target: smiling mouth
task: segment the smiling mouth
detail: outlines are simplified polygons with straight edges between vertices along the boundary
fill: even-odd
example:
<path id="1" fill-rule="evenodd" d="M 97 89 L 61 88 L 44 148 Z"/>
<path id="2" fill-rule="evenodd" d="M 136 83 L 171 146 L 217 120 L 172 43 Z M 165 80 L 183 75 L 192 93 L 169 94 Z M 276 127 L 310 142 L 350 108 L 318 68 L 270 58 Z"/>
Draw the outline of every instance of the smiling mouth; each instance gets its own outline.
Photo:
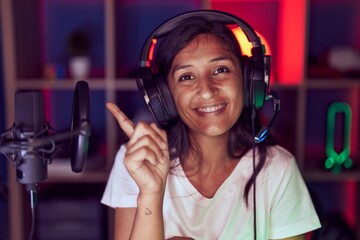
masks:
<path id="1" fill-rule="evenodd" d="M 206 113 L 212 113 L 217 111 L 225 107 L 226 105 L 224 102 L 223 104 L 215 105 L 217 106 L 201 107 L 195 109 L 199 112 Z"/>

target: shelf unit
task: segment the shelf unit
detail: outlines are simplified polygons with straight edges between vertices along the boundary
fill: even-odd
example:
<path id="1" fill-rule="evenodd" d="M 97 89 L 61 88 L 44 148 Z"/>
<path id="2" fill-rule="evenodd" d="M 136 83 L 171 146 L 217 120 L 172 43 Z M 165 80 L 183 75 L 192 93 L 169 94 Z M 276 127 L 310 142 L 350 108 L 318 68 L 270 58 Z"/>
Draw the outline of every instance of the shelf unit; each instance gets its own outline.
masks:
<path id="1" fill-rule="evenodd" d="M 353 170 L 337 174 L 324 170 L 321 164 L 325 157 L 324 138 L 325 113 L 330 102 L 337 101 L 349 102 L 353 111 L 353 119 L 359 120 L 360 84 L 359 78 L 349 78 L 333 79 L 308 75 L 312 50 L 320 44 L 314 34 L 322 23 L 317 14 L 327 14 L 328 3 L 332 14 L 332 9 L 349 10 L 354 18 L 351 25 L 352 35 L 342 38 L 346 44 L 359 49 L 360 33 L 359 0 L 334 0 L 330 1 L 318 0 L 263 0 L 259 1 L 241 0 L 178 0 L 172 1 L 116 0 L 2 0 L 0 7 L 2 37 L 6 122 L 10 127 L 14 121 L 14 93 L 18 90 L 39 89 L 45 93 L 47 115 L 55 127 L 63 128 L 67 126 L 66 121 L 58 121 L 58 107 L 67 116 L 71 108 L 69 101 L 77 80 L 70 77 L 63 54 L 65 48 L 58 47 L 65 44 L 64 33 L 82 26 L 68 23 L 72 19 L 75 9 L 83 21 L 96 21 L 95 27 L 85 27 L 91 34 L 94 46 L 91 58 L 95 63 L 87 81 L 90 87 L 92 120 L 94 120 L 94 151 L 89 154 L 89 167 L 79 175 L 71 172 L 68 162 L 55 159 L 49 166 L 49 179 L 43 183 L 45 196 L 51 197 L 52 192 L 48 189 L 55 189 L 60 186 L 66 188 L 75 184 L 74 188 L 105 185 L 116 152 L 120 144 L 125 138 L 114 119 L 105 109 L 104 104 L 108 101 L 117 102 L 127 114 L 135 119 L 144 112 L 135 113 L 133 105 L 127 104 L 133 101 L 137 108 L 147 111 L 138 95 L 134 75 L 139 50 L 146 37 L 155 27 L 168 18 L 178 13 L 194 9 L 214 9 L 223 10 L 239 16 L 248 22 L 267 39 L 273 56 L 272 73 L 272 87 L 277 90 L 282 100 L 280 116 L 274 127 L 274 132 L 281 139 L 280 143 L 292 152 L 296 157 L 300 168 L 311 190 L 322 193 L 323 189 L 331 188 L 332 184 L 338 184 L 337 189 L 342 189 L 349 194 L 343 201 L 350 206 L 342 206 L 338 195 L 332 202 L 350 224 L 360 237 L 360 227 L 354 224 L 360 220 L 360 208 L 356 203 L 360 198 L 360 154 L 356 149 L 359 145 L 360 132 L 357 120 L 353 121 L 352 146 Z M 11 239 L 24 239 L 28 231 L 28 223 L 24 215 L 28 212 L 22 185 L 17 183 L 14 168 L 10 163 L 8 168 L 9 186 L 9 199 L 10 233 Z M 112 235 L 112 210 L 108 209 L 105 213 L 108 227 L 104 233 L 110 240 Z M 54 70 L 62 70 L 61 76 L 46 78 L 43 73 L 49 66 Z M 330 208 L 320 199 L 320 204 L 325 204 L 325 210 L 331 212 Z M 68 13 L 64 19 L 58 17 Z M 349 44 L 348 38 L 355 38 Z M 65 25 L 64 29 L 57 28 Z M 312 143 L 313 138 L 318 142 Z"/>
<path id="2" fill-rule="evenodd" d="M 70 167 L 68 159 L 53 159 L 53 163 L 48 166 L 49 177 L 46 182 L 41 183 L 39 192 L 46 198 L 51 197 L 48 186 L 56 188 L 65 184 L 65 188 L 76 184 L 88 188 L 99 184 L 104 187 L 116 153 L 120 144 L 124 139 L 124 134 L 119 130 L 116 122 L 111 115 L 105 109 L 105 102 L 110 101 L 119 103 L 125 112 L 131 116 L 136 117 L 133 106 L 127 102 L 138 97 L 137 88 L 132 69 L 137 66 L 137 58 L 140 46 L 152 29 L 170 17 L 181 12 L 202 8 L 204 2 L 200 1 L 178 0 L 170 3 L 165 1 L 130 1 L 100 0 L 31 0 L 26 2 L 15 0 L 5 0 L 0 2 L 1 16 L 2 42 L 4 65 L 4 78 L 6 118 L 7 125 L 11 126 L 14 121 L 14 95 L 17 90 L 40 90 L 44 92 L 45 100 L 45 114 L 53 128 L 66 128 L 66 121 L 59 121 L 56 111 L 62 111 L 65 116 L 69 115 L 71 108 L 71 98 L 77 79 L 73 79 L 69 74 L 64 58 L 69 57 L 58 53 L 59 49 L 67 51 L 64 46 L 62 49 L 55 44 L 65 45 L 64 31 L 76 31 L 78 27 L 89 31 L 93 41 L 91 60 L 95 63 L 89 77 L 85 79 L 88 83 L 90 88 L 90 108 L 92 125 L 99 134 L 103 134 L 104 138 L 100 138 L 100 146 L 95 146 L 101 154 L 89 155 L 88 162 L 92 160 L 98 161 L 93 166 L 87 167 L 92 164 L 86 163 L 84 172 L 79 174 L 72 173 Z M 13 165 L 8 163 L 10 234 L 10 239 L 24 239 L 27 235 L 29 229 L 28 212 L 25 193 L 22 186 L 16 182 L 16 175 Z M 111 210 L 108 210 L 108 230 L 103 222 L 105 232 L 102 237 L 107 236 L 110 240 L 112 235 L 111 220 Z M 135 46 L 132 34 L 125 37 L 118 33 L 124 29 L 139 37 Z M 137 31 L 132 29 L 131 19 L 135 23 L 139 18 L 142 22 Z M 53 75 L 49 76 L 43 72 L 51 68 Z M 81 20 L 85 23 L 85 27 L 81 25 Z M 99 201 L 101 195 L 96 192 Z M 135 101 L 139 105 L 144 103 Z M 60 70 L 61 76 L 57 75 Z M 57 48 L 54 52 L 53 47 Z"/>

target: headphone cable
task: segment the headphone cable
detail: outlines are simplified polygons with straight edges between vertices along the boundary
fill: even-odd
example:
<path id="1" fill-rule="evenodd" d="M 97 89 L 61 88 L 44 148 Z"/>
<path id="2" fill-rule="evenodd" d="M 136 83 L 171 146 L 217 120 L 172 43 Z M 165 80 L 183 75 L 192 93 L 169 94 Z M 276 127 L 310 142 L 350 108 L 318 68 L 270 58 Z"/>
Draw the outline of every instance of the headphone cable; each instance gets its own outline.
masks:
<path id="1" fill-rule="evenodd" d="M 252 161 L 253 173 L 253 207 L 254 223 L 253 221 L 254 229 L 254 240 L 258 239 L 257 238 L 257 226 L 256 221 L 257 223 L 256 210 L 256 175 L 255 171 L 256 165 L 255 157 L 256 149 L 256 143 L 254 140 L 252 144 L 253 157 Z M 252 108 L 251 116 L 252 122 L 252 131 L 253 139 L 255 136 L 255 122 L 256 112 L 255 108 Z"/>

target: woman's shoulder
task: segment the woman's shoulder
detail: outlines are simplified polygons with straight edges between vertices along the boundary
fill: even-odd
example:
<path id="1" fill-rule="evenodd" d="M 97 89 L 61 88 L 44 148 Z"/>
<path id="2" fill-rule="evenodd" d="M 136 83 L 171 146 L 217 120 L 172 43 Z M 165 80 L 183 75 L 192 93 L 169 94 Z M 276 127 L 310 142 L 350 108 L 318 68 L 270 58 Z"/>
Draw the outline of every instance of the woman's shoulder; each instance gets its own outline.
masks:
<path id="1" fill-rule="evenodd" d="M 279 159 L 284 161 L 288 161 L 295 160 L 295 158 L 293 154 L 288 151 L 288 150 L 283 147 L 279 145 L 275 145 L 267 147 L 267 155 L 269 159 L 275 159 L 273 158 Z"/>
<path id="2" fill-rule="evenodd" d="M 113 165 L 113 169 L 117 171 L 121 170 L 125 168 L 124 164 L 124 160 L 126 151 L 126 145 L 124 144 L 122 144 L 119 148 L 117 152 L 116 153 Z"/>
<path id="3" fill-rule="evenodd" d="M 267 162 L 275 160 L 278 162 L 284 163 L 295 160 L 295 156 L 283 147 L 279 145 L 271 145 L 266 147 L 266 160 Z M 250 160 L 253 156 L 253 151 L 249 150 L 245 155 L 244 158 L 250 158 Z M 258 155 L 258 148 L 256 151 L 256 155 Z"/>
<path id="4" fill-rule="evenodd" d="M 293 154 L 283 147 L 279 145 L 275 145 L 273 146 L 269 146 L 267 149 L 267 155 L 266 162 L 264 168 L 267 168 L 272 170 L 272 171 L 280 173 L 285 171 L 289 169 L 290 168 L 297 168 L 296 160 Z"/>
<path id="5" fill-rule="evenodd" d="M 121 144 L 123 145 L 119 145 L 121 146 L 119 147 L 117 152 L 115 158 L 123 158 L 125 156 L 126 150 L 126 144 Z"/>

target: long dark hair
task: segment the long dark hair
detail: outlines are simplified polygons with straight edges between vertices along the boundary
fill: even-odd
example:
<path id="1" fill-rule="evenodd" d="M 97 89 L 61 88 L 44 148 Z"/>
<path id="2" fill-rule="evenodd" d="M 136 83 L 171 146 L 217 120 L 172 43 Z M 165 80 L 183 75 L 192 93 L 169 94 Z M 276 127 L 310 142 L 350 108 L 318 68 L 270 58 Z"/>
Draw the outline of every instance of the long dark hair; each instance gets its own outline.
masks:
<path id="1" fill-rule="evenodd" d="M 198 16 L 186 19 L 161 40 L 156 48 L 155 55 L 155 67 L 158 73 L 164 76 L 168 76 L 173 60 L 177 54 L 193 40 L 201 34 L 213 35 L 222 45 L 226 50 L 232 53 L 238 58 L 240 63 L 242 62 L 242 54 L 238 41 L 230 29 L 222 23 L 214 21 L 210 21 L 203 17 Z M 253 146 L 252 120 L 251 115 L 252 110 L 248 108 L 244 108 L 239 118 L 229 132 L 228 147 L 228 155 L 232 158 L 241 159 Z M 188 128 L 180 118 L 168 131 L 170 148 L 177 150 L 173 153 L 180 159 L 181 164 L 190 150 L 196 150 L 196 146 L 191 146 L 188 132 Z M 247 205 L 250 188 L 256 177 L 263 167 L 266 159 L 266 148 L 270 143 L 268 140 L 257 145 L 259 157 L 259 161 L 252 176 L 245 185 L 244 198 Z M 259 125 L 258 120 L 255 125 Z M 248 92 L 248 89 L 243 90 Z"/>

